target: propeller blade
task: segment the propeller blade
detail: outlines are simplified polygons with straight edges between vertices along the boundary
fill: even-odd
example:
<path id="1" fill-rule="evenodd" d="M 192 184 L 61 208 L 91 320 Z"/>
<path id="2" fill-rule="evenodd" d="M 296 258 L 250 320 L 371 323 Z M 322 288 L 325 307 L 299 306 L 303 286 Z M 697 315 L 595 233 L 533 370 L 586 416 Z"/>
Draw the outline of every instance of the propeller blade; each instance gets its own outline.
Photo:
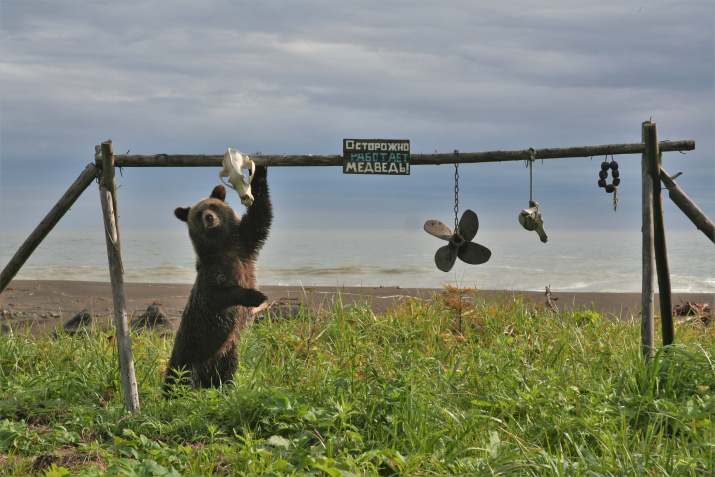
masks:
<path id="1" fill-rule="evenodd" d="M 475 236 L 477 232 L 479 227 L 479 223 L 478 218 L 476 213 L 471 210 L 467 209 L 463 214 L 459 222 L 459 235 L 463 238 L 468 242 L 472 240 Z"/>
<path id="2" fill-rule="evenodd" d="M 451 243 L 438 249 L 435 255 L 435 263 L 438 269 L 444 272 L 450 271 L 455 264 L 458 253 L 459 247 L 454 246 Z"/>
<path id="3" fill-rule="evenodd" d="M 487 248 L 479 244 L 468 242 L 458 248 L 458 257 L 466 263 L 473 265 L 483 264 L 489 260 L 491 256 L 491 251 Z"/>
<path id="4" fill-rule="evenodd" d="M 447 225 L 440 221 L 434 220 L 428 220 L 424 225 L 424 230 L 430 234 L 443 240 L 449 241 L 452 237 L 452 233 L 450 229 Z"/>

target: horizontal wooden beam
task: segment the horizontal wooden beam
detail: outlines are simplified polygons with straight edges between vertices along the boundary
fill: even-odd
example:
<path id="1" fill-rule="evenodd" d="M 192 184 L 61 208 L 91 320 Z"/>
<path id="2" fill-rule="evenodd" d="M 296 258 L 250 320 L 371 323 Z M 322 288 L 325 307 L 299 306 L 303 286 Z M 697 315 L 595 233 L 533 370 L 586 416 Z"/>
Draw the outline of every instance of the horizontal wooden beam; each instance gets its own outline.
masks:
<path id="1" fill-rule="evenodd" d="M 526 160 L 533 156 L 536 159 L 547 159 L 568 158 L 632 154 L 642 154 L 645 150 L 644 143 L 621 144 L 558 148 L 549 148 L 529 150 L 494 151 L 484 152 L 463 152 L 424 154 L 410 153 L 410 165 L 431 165 L 461 163 L 479 163 Z M 222 167 L 223 155 L 160 154 L 150 155 L 138 155 L 120 154 L 115 156 L 115 167 Z M 249 156 L 257 166 L 297 167 L 314 166 L 343 166 L 343 156 L 339 154 L 333 155 L 274 155 L 254 154 Z M 695 150 L 695 140 L 681 140 L 679 141 L 663 141 L 659 143 L 661 152 Z M 96 165 L 102 168 L 101 154 L 95 157 Z"/>

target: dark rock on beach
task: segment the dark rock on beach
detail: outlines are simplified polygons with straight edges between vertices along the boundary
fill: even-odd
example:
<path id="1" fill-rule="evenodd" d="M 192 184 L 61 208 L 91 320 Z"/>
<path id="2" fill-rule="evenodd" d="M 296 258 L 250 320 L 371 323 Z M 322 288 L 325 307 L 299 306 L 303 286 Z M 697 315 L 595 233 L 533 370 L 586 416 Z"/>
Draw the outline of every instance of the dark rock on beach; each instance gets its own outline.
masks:
<path id="1" fill-rule="evenodd" d="M 73 335 L 80 332 L 86 332 L 88 328 L 92 326 L 94 319 L 93 315 L 87 309 L 83 309 L 64 324 L 63 328 L 65 333 L 69 335 Z"/>
<path id="2" fill-rule="evenodd" d="M 130 322 L 130 326 L 133 331 L 152 330 L 160 329 L 165 330 L 169 325 L 169 318 L 164 312 L 161 303 L 155 302 L 150 305 L 144 313 Z"/>

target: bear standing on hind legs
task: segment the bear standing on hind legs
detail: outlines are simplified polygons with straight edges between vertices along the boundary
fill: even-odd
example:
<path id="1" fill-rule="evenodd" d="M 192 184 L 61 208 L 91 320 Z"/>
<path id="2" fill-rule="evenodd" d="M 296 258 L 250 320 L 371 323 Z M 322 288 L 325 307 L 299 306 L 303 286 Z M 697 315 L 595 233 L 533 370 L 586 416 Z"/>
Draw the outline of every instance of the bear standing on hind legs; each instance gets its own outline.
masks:
<path id="1" fill-rule="evenodd" d="M 164 382 L 164 393 L 169 396 L 175 384 L 190 384 L 196 387 L 216 387 L 233 379 L 238 364 L 237 342 L 243 330 L 252 320 L 251 307 L 260 306 L 267 297 L 256 289 L 255 260 L 268 235 L 272 220 L 272 211 L 267 182 L 267 171 L 265 167 L 256 167 L 252 185 L 254 200 L 241 219 L 225 202 L 226 190 L 222 185 L 216 186 L 209 198 L 200 201 L 191 207 L 177 207 L 174 212 L 175 216 L 188 224 L 189 233 L 196 255 L 197 276 L 176 335 Z"/>

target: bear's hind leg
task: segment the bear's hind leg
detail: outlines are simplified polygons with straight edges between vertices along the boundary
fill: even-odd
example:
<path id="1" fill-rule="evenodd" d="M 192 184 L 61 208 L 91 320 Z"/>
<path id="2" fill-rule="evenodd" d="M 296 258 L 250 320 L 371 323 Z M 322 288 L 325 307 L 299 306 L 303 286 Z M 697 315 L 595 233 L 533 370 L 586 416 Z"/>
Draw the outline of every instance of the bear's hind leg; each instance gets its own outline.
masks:
<path id="1" fill-rule="evenodd" d="M 235 341 L 221 357 L 218 361 L 216 369 L 218 375 L 221 382 L 224 383 L 232 382 L 237 371 L 238 363 L 237 345 Z"/>
<path id="2" fill-rule="evenodd" d="M 234 341 L 221 355 L 217 356 L 203 364 L 194 374 L 194 378 L 197 385 L 201 387 L 218 387 L 232 381 L 237 370 L 238 365 L 237 346 Z"/>

